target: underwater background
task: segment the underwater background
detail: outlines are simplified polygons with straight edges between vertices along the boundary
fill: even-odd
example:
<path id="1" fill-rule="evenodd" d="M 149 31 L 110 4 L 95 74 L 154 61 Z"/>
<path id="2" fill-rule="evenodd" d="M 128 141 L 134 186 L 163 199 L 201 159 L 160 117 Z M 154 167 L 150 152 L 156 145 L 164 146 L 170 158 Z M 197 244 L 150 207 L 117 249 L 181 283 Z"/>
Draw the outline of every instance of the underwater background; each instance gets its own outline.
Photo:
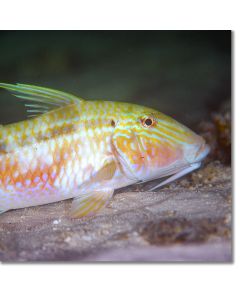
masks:
<path id="1" fill-rule="evenodd" d="M 223 100 L 230 98 L 231 88 L 231 31 L 0 31 L 0 82 L 35 84 L 62 90 L 78 95 L 83 98 L 133 102 L 153 107 L 176 118 L 187 125 L 193 126 L 211 110 L 215 109 Z M 0 123 L 7 123 L 25 118 L 24 108 L 20 101 L 10 96 L 6 92 L 0 91 Z"/>

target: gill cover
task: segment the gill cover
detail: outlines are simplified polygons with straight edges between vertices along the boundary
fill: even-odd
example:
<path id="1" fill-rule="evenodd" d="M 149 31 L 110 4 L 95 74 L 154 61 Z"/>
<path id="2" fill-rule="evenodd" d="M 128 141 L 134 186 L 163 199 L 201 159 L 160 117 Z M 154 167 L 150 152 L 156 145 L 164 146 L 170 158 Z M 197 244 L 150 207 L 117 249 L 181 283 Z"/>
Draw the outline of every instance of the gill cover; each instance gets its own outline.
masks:
<path id="1" fill-rule="evenodd" d="M 128 130 L 119 128 L 116 128 L 112 137 L 113 152 L 120 166 L 122 173 L 128 178 L 136 182 L 140 180 L 137 175 L 137 174 L 145 165 L 144 157 L 144 153 L 142 148 L 136 135 L 132 130 Z"/>

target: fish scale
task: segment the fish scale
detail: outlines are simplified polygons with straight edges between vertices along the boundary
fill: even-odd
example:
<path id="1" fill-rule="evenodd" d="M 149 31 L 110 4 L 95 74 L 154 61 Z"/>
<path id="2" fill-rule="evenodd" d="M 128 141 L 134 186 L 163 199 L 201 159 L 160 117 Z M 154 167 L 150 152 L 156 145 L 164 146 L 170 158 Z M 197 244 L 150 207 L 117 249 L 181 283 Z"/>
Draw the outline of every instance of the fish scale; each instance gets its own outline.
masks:
<path id="1" fill-rule="evenodd" d="M 46 88 L 19 84 L 15 85 L 7 84 L 0 84 L 0 88 L 4 88 L 15 94 L 22 102 L 24 99 L 28 115 L 36 114 L 35 116 L 24 121 L 0 127 L 0 210 L 5 211 L 13 209 L 44 204 L 74 198 L 71 211 L 72 217 L 79 217 L 93 215 L 106 205 L 112 196 L 115 189 L 142 181 L 146 181 L 173 174 L 175 179 L 197 167 L 200 160 L 204 158 L 209 150 L 202 138 L 187 128 L 171 118 L 153 109 L 133 104 L 100 100 L 86 101 L 73 95 Z"/>
<path id="2" fill-rule="evenodd" d="M 1 182 L 0 188 L 7 193 L 14 190 L 15 193 L 11 192 L 11 196 L 5 195 L 6 201 L 5 205 L 9 208 L 16 208 L 15 198 L 22 199 L 22 202 L 17 200 L 17 207 L 28 206 L 34 205 L 36 200 L 33 196 L 33 191 L 38 193 L 37 198 L 41 201 L 51 202 L 51 196 L 54 195 L 53 201 L 56 201 L 56 193 L 60 193 L 60 201 L 63 193 L 67 197 L 74 196 L 73 191 L 79 187 L 83 181 L 87 181 L 102 165 L 106 157 L 106 153 L 110 151 L 110 144 L 107 148 L 107 137 L 110 132 L 104 119 L 102 127 L 99 120 L 81 118 L 77 113 L 80 109 L 72 106 L 69 113 L 63 108 L 38 117 L 37 119 L 29 120 L 4 127 L 4 132 L 1 132 L 1 142 L 6 144 L 10 151 L 9 155 L 4 155 L 0 156 Z M 74 134 L 68 133 L 66 129 L 75 119 L 75 127 Z M 15 150 L 11 148 L 13 139 L 15 142 Z M 55 122 L 64 116 L 68 121 L 63 120 Z M 10 159 L 14 162 L 13 167 L 9 165 Z M 84 107 L 81 107 L 81 113 L 84 117 Z M 10 182 L 5 183 L 8 176 L 10 178 Z M 16 178 L 16 172 L 20 173 Z M 53 163 L 48 163 L 50 159 Z M 33 165 L 37 167 L 32 168 Z M 102 147 L 99 146 L 103 143 Z"/>

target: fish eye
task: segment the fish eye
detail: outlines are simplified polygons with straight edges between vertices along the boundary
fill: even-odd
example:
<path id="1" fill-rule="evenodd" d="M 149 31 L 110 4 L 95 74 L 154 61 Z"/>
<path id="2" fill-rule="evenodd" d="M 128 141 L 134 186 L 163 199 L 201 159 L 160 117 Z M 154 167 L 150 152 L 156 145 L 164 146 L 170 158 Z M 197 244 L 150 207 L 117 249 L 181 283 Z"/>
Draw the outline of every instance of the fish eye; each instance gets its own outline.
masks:
<path id="1" fill-rule="evenodd" d="M 142 125 L 145 127 L 150 127 L 154 125 L 155 121 L 152 117 L 149 117 L 142 119 Z"/>

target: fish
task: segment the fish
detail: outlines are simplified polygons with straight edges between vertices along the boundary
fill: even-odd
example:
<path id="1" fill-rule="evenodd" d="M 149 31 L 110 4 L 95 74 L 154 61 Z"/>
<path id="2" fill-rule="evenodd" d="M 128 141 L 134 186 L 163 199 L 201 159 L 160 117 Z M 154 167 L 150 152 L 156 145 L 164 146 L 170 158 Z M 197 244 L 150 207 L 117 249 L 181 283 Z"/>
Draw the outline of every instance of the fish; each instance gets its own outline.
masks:
<path id="1" fill-rule="evenodd" d="M 0 125 L 0 209 L 2 213 L 10 210 L 47 204 L 69 199 L 73 199 L 70 211 L 71 218 L 78 218 L 95 216 L 99 211 L 108 205 L 116 189 L 165 177 L 168 177 L 149 191 L 152 191 L 181 177 L 199 168 L 210 149 L 203 138 L 172 118 L 152 108 L 130 103 L 101 100 L 86 100 L 71 94 L 48 88 L 25 84 L 14 84 L 0 83 L 0 88 L 5 89 L 25 103 L 27 117 L 22 121 L 5 125 Z"/>

